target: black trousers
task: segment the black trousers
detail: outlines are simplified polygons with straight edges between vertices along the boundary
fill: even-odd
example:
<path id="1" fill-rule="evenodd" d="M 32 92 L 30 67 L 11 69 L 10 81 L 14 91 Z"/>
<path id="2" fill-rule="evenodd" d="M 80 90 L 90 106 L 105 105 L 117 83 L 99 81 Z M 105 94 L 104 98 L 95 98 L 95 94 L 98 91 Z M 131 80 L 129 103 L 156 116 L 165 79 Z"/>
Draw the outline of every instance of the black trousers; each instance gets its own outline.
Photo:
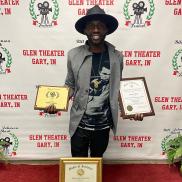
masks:
<path id="1" fill-rule="evenodd" d="M 81 128 L 77 128 L 76 132 L 74 134 L 71 138 L 71 149 L 72 157 L 88 157 L 89 149 L 90 151 L 90 156 L 93 157 L 102 157 L 108 145 L 109 138 L 109 134 L 110 128 L 106 129 L 93 131 L 87 130 Z"/>

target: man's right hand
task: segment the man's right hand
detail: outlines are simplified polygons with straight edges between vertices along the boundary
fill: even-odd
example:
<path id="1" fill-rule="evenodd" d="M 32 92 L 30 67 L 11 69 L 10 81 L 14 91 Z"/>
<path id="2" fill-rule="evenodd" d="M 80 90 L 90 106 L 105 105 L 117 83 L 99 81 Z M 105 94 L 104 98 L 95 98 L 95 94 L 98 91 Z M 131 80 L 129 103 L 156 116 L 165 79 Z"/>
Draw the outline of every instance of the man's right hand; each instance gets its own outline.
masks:
<path id="1" fill-rule="evenodd" d="M 59 111 L 57 109 L 56 111 L 56 106 L 52 104 L 52 105 L 47 106 L 44 110 L 45 113 L 54 114 L 55 114 Z"/>

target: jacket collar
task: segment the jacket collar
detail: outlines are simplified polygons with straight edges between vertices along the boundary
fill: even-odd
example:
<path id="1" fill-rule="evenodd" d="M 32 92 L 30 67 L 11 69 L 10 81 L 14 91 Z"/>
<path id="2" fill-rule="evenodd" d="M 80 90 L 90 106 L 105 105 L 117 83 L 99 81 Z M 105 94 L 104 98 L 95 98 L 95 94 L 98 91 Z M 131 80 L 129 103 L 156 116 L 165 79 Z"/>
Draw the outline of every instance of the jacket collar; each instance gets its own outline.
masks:
<path id="1" fill-rule="evenodd" d="M 88 41 L 86 41 L 84 46 L 85 52 L 85 56 L 89 56 L 94 54 L 93 53 L 89 51 L 89 48 Z M 108 50 L 112 51 L 113 53 L 115 49 L 115 46 L 110 43 L 106 41 L 104 42 L 108 48 Z"/>

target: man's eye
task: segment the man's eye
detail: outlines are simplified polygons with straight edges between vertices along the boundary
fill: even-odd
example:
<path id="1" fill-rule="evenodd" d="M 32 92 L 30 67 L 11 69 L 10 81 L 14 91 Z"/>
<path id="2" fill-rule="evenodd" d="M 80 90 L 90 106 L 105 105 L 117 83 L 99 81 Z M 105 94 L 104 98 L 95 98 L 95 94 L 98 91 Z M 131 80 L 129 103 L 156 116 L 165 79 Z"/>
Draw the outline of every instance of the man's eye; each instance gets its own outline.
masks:
<path id="1" fill-rule="evenodd" d="M 91 25 L 87 25 L 87 28 L 94 29 L 95 27 L 99 29 L 101 29 L 105 27 L 102 25 L 95 25 L 89 24 Z"/>

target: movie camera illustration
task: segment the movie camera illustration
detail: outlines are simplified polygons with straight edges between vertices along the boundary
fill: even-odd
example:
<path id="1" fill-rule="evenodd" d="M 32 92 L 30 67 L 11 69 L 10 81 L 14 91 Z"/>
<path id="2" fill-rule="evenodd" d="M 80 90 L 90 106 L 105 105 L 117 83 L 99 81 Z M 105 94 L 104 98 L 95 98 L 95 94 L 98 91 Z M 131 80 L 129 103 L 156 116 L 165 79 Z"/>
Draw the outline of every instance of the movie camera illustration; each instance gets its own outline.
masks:
<path id="1" fill-rule="evenodd" d="M 39 16 L 41 16 L 41 21 L 40 26 L 46 26 L 50 25 L 48 15 L 51 11 L 52 13 L 52 8 L 49 7 L 49 2 L 47 1 L 42 2 L 44 3 L 38 3 L 37 6 L 40 13 L 41 14 L 36 15 Z"/>
<path id="2" fill-rule="evenodd" d="M 8 155 L 9 153 L 9 148 L 11 144 L 12 146 L 12 142 L 11 142 L 9 137 L 4 137 L 6 138 L 0 138 L 0 142 L 2 147 L 3 147 L 3 151 L 4 155 Z"/>
<path id="3" fill-rule="evenodd" d="M 143 15 L 146 11 L 147 13 L 147 7 L 146 9 L 144 1 L 141 1 L 137 3 L 133 3 L 132 7 L 133 9 L 134 15 L 130 15 L 133 16 L 135 16 L 134 23 L 133 24 L 141 25 L 142 23 L 142 13 Z"/>
<path id="4" fill-rule="evenodd" d="M 5 58 L 3 58 L 3 56 L 1 52 L 0 53 L 0 71 L 3 71 L 3 69 L 2 65 L 5 60 Z"/>

